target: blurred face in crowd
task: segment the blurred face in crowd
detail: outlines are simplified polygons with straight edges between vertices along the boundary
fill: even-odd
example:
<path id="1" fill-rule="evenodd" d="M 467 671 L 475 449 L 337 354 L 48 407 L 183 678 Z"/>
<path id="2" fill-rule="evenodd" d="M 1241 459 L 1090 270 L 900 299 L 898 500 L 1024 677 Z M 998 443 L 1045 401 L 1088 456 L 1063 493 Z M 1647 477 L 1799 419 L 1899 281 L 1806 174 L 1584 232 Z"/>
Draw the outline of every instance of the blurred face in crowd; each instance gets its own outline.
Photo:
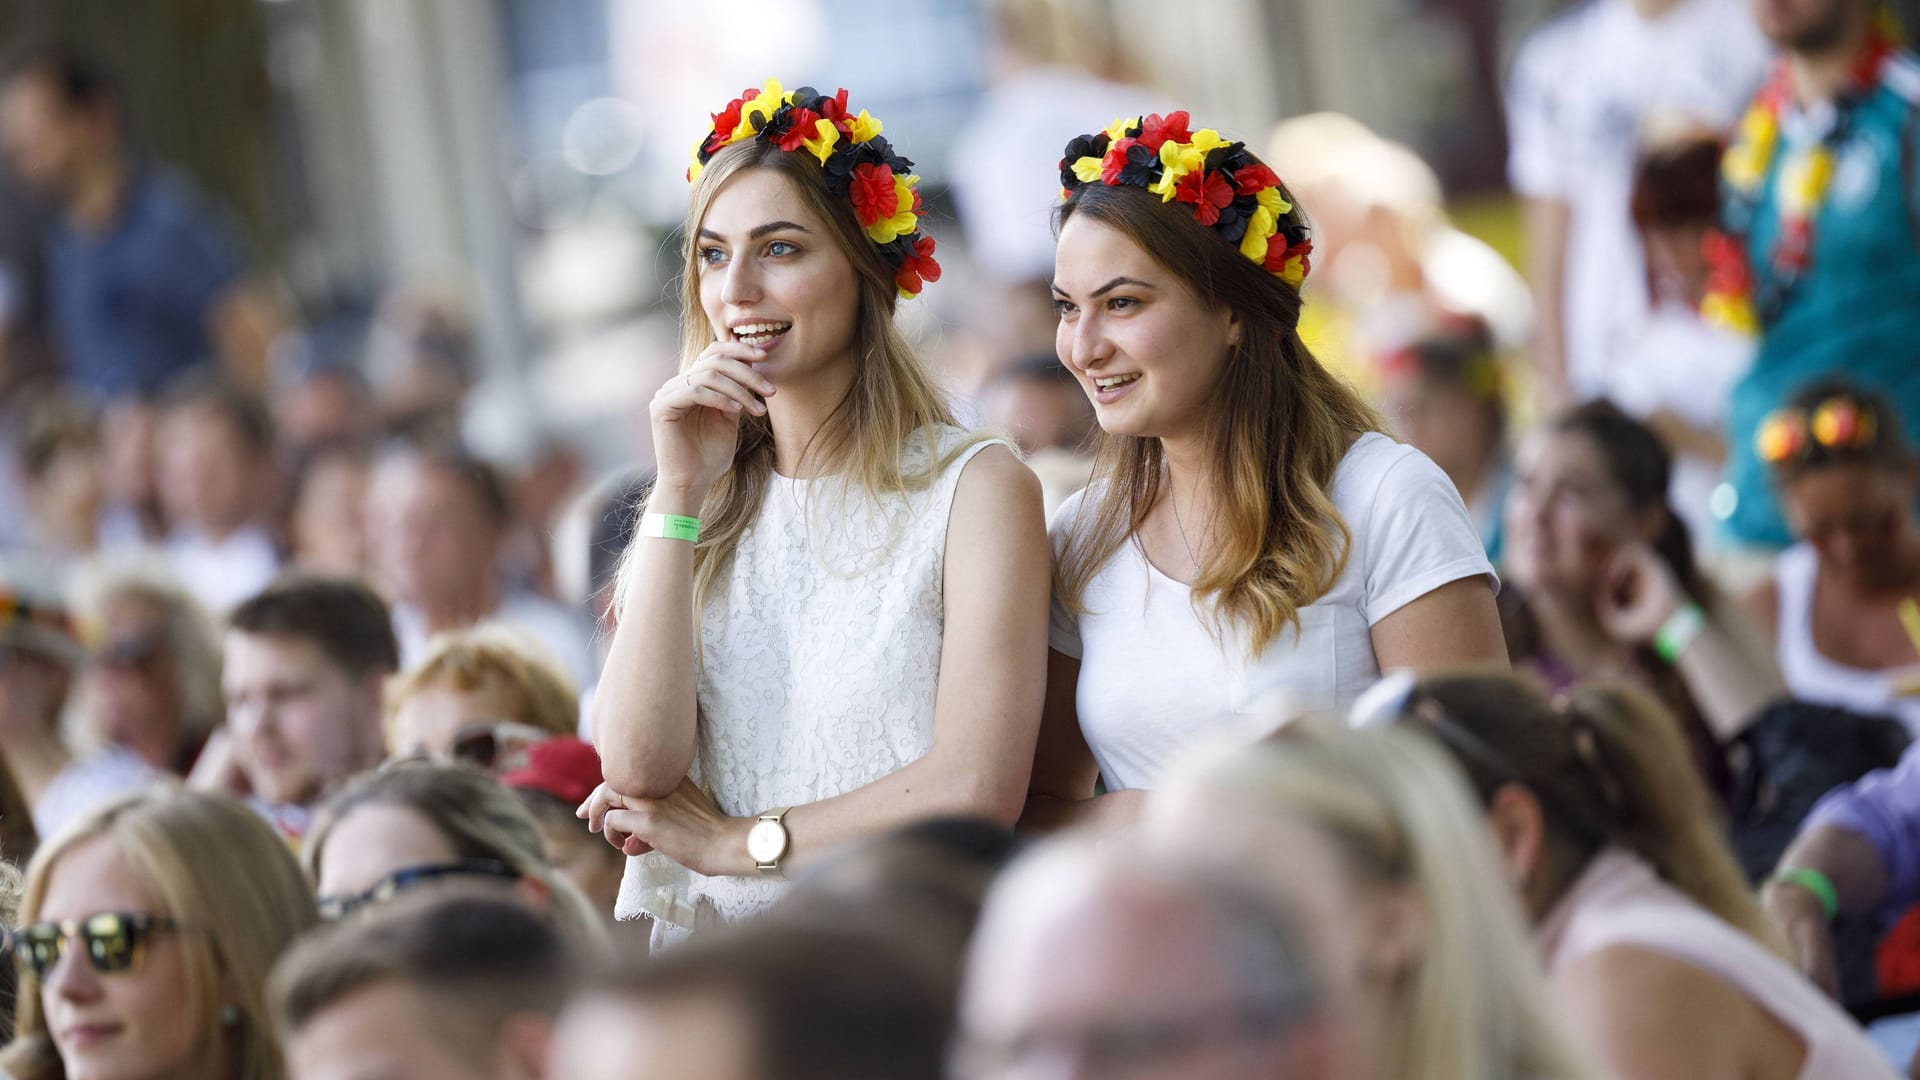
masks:
<path id="1" fill-rule="evenodd" d="M 515 705 L 501 688 L 485 681 L 469 690 L 463 690 L 445 680 L 423 684 L 398 704 L 388 721 L 388 752 L 395 757 L 418 755 L 445 757 L 453 753 L 462 736 L 483 729 L 523 723 Z"/>
<path id="2" fill-rule="evenodd" d="M 1590 594 L 1608 562 L 1622 545 L 1636 539 L 1652 539 L 1628 504 L 1625 494 L 1609 475 L 1599 450 L 1585 433 L 1548 431 L 1538 432 L 1522 445 L 1505 511 L 1505 558 L 1508 577 L 1523 590 Z"/>
<path id="3" fill-rule="evenodd" d="M 1141 437 L 1186 437 L 1201 432 L 1237 330 L 1229 313 L 1207 309 L 1180 280 L 1122 232 L 1082 213 L 1069 218 L 1058 234 L 1053 292 L 1059 317 L 1055 350 L 1094 405 L 1099 427 L 1111 434 Z"/>
<path id="4" fill-rule="evenodd" d="M 314 461 L 304 475 L 291 516 L 295 561 L 304 568 L 321 572 L 357 575 L 365 568 L 368 542 L 367 503 L 371 467 L 361 459 L 346 454 L 333 454 Z"/>
<path id="5" fill-rule="evenodd" d="M 538 1080 L 549 1023 L 529 1016 L 511 1016 L 496 1034 L 494 1046 L 462 1045 L 457 1038 L 467 1030 L 459 1017 L 444 1015 L 453 1005 L 434 1001 L 428 993 L 400 979 L 386 979 L 352 993 L 317 1013 L 287 1040 L 287 1062 L 290 1080 L 385 1080 L 389 1078 L 419 1078 L 423 1080 Z"/>
<path id="6" fill-rule="evenodd" d="M 102 448 L 109 498 L 119 503 L 138 506 L 156 498 L 157 479 L 156 450 L 160 411 L 150 404 L 129 399 L 108 405 L 102 417 Z"/>
<path id="7" fill-rule="evenodd" d="M 222 672 L 228 729 L 235 741 L 236 761 L 254 794 L 271 804 L 310 804 L 349 775 L 378 763 L 383 753 L 380 727 L 382 672 L 356 678 L 329 658 L 315 642 L 299 638 L 228 631 L 225 639 Z"/>
<path id="8" fill-rule="evenodd" d="M 753 336 L 751 342 L 766 350 L 765 358 L 753 363 L 754 370 L 777 385 L 801 382 L 827 371 L 845 372 L 852 364 L 851 351 L 859 296 L 857 271 L 840 246 L 832 227 L 812 210 L 792 181 L 771 167 L 744 168 L 724 182 L 702 218 L 696 256 L 700 303 L 717 338 L 744 340 L 741 327 L 772 327 L 772 333 Z"/>
<path id="9" fill-rule="evenodd" d="M 321 897 L 350 897 L 360 895 L 392 873 L 412 867 L 443 864 L 456 861 L 458 856 L 447 836 L 425 816 L 405 806 L 372 801 L 355 807 L 333 825 L 315 870 L 316 892 Z"/>
<path id="10" fill-rule="evenodd" d="M 106 495 L 100 448 L 92 441 L 67 441 L 57 447 L 41 472 L 25 477 L 24 491 L 30 511 L 47 529 L 61 540 L 86 548 L 97 540 L 100 514 Z"/>
<path id="11" fill-rule="evenodd" d="M 1763 34 L 1776 44 L 1794 52 L 1812 54 L 1825 52 L 1844 42 L 1849 30 L 1868 18 L 1869 0 L 1751 0 L 1755 21 Z"/>
<path id="12" fill-rule="evenodd" d="M 469 483 L 449 470 L 402 455 L 382 463 L 376 470 L 371 494 L 371 548 L 376 570 L 405 602 L 430 611 L 465 608 L 492 591 L 500 540 L 499 524 L 490 517 Z"/>
<path id="13" fill-rule="evenodd" d="M 704 1080 L 756 1080 L 768 1074 L 753 1058 L 754 1033 L 742 1007 L 718 991 L 704 990 L 667 999 L 659 997 L 635 998 L 596 993 L 579 999 L 563 1013 L 555 1035 L 548 1075 L 576 1080 L 678 1080 L 696 1075 Z"/>
<path id="14" fill-rule="evenodd" d="M 260 500 L 262 463 L 259 454 L 222 414 L 211 409 L 188 405 L 169 411 L 162 424 L 159 437 L 160 493 L 163 509 L 170 523 L 196 528 L 218 539 L 247 523 L 255 514 Z"/>
<path id="15" fill-rule="evenodd" d="M 1230 873 L 1257 872 L 1260 886 L 1273 892 L 1296 917 L 1324 980 L 1327 1015 L 1336 1018 L 1341 1059 L 1350 1060 L 1364 1047 L 1377 1047 L 1386 1036 L 1394 1009 L 1426 947 L 1424 906 L 1408 887 L 1385 884 L 1365 874 L 1334 839 L 1308 819 L 1257 806 L 1228 793 L 1181 792 L 1179 796 L 1150 801 L 1142 835 L 1149 850 L 1182 857 Z M 1235 823 L 1233 829 L 1221 829 L 1223 820 Z"/>
<path id="16" fill-rule="evenodd" d="M 207 933 L 207 927 L 156 928 L 144 940 L 129 970 L 103 973 L 91 965 L 85 945 L 69 937 L 59 960 L 39 982 L 38 991 L 46 1028 L 58 1050 L 67 1080 L 184 1080 L 221 1075 L 219 1046 L 211 1031 L 189 1023 L 190 998 L 186 972 L 188 935 Z M 109 835 L 84 840 L 61 856 L 50 874 L 46 893 L 31 922 L 84 920 L 101 913 L 166 915 L 148 881 L 138 873 Z"/>
<path id="17" fill-rule="evenodd" d="M 1279 1023 L 1255 1019 L 1256 1004 L 1229 965 L 1208 911 L 1191 899 L 1149 892 L 1136 882 L 1096 891 L 1086 883 L 1060 882 L 1050 896 L 1028 895 L 1027 903 L 990 905 L 974 940 L 961 1005 L 953 1074 L 960 1080 L 1137 1076 L 1186 1080 L 1324 1076 L 1322 1057 Z"/>
<path id="18" fill-rule="evenodd" d="M 73 682 L 73 672 L 67 663 L 34 649 L 0 641 L 0 748 L 13 738 L 42 738 L 56 728 Z"/>
<path id="19" fill-rule="evenodd" d="M 982 427 L 1011 433 L 1023 453 L 1030 454 L 1049 449 L 1077 450 L 1086 442 L 1093 420 L 1086 395 L 1073 380 L 1040 376 L 1010 375 L 991 382 L 981 394 Z"/>
<path id="20" fill-rule="evenodd" d="M 89 666 L 86 680 L 91 719 L 100 737 L 110 744 L 127 747 L 159 769 L 177 768 L 184 723 L 184 689 L 178 656 L 168 639 L 165 612 L 142 598 L 122 597 L 109 604 L 104 614 L 104 637 Z"/>
<path id="21" fill-rule="evenodd" d="M 272 404 L 276 429 L 287 443 L 296 448 L 307 448 L 331 440 L 350 440 L 366 433 L 373 414 L 373 403 L 360 384 L 344 375 L 324 372 L 306 377 L 276 393 Z"/>
<path id="22" fill-rule="evenodd" d="M 1781 487 L 1782 508 L 1794 534 L 1808 541 L 1819 554 L 1822 570 L 1864 589 L 1898 583 L 1906 573 L 1916 541 L 1913 514 L 1916 496 L 1915 468 L 1893 469 L 1868 464 L 1835 464 L 1803 471 Z"/>
<path id="23" fill-rule="evenodd" d="M 1691 307 L 1697 307 L 1704 296 L 1711 267 L 1704 252 L 1704 243 L 1709 230 L 1706 224 L 1690 226 L 1663 226 L 1646 228 L 1641 231 L 1642 246 L 1657 296 Z"/>
<path id="24" fill-rule="evenodd" d="M 1468 495 L 1498 451 L 1499 433 L 1487 404 L 1458 385 L 1421 374 L 1411 374 L 1387 380 L 1381 407 L 1402 439 L 1432 459 L 1464 493 Z"/>
<path id="25" fill-rule="evenodd" d="M 0 151 L 12 172 L 27 185 L 43 195 L 59 198 L 71 194 L 78 184 L 84 166 L 99 155 L 103 145 L 112 145 L 110 110 L 77 108 L 66 102 L 50 77 L 35 72 L 17 76 L 0 91 Z"/>

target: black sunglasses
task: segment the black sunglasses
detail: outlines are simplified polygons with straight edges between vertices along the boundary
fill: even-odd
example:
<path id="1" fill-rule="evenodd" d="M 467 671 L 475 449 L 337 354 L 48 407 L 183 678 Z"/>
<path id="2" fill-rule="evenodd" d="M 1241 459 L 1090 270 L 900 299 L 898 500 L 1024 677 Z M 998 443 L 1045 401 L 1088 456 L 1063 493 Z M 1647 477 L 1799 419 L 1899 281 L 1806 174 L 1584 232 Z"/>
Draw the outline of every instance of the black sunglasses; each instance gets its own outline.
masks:
<path id="1" fill-rule="evenodd" d="M 17 964 L 22 971 L 37 978 L 44 977 L 64 955 L 68 942 L 78 940 L 84 947 L 84 953 L 95 970 L 106 975 L 136 970 L 144 956 L 145 947 L 152 934 L 159 931 L 183 929 L 181 924 L 166 917 L 143 913 L 101 912 L 82 919 L 39 923 L 23 928 L 14 935 L 13 945 Z"/>
<path id="2" fill-rule="evenodd" d="M 382 878 L 364 892 L 347 896 L 321 896 L 317 900 L 318 912 L 323 919 L 338 920 L 364 907 L 386 901 L 406 890 L 422 883 L 450 876 L 478 876 L 517 881 L 523 876 L 504 862 L 493 859 L 470 859 L 447 863 L 429 864 L 401 869 Z"/>

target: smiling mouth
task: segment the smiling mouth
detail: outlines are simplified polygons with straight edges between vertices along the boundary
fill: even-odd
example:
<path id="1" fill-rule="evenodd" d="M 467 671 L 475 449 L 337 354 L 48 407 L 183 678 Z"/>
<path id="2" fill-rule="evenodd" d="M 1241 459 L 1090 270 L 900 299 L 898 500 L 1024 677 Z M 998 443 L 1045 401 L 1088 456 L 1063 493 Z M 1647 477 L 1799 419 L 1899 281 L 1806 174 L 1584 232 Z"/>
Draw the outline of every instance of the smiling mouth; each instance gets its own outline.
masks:
<path id="1" fill-rule="evenodd" d="M 763 346 L 773 341 L 791 329 L 792 324 L 788 322 L 763 322 L 732 327 L 732 333 L 737 340 L 750 345 Z"/>
<path id="2" fill-rule="evenodd" d="M 1139 373 L 1119 375 L 1093 379 L 1096 387 L 1101 390 L 1112 390 L 1129 384 L 1141 378 Z"/>

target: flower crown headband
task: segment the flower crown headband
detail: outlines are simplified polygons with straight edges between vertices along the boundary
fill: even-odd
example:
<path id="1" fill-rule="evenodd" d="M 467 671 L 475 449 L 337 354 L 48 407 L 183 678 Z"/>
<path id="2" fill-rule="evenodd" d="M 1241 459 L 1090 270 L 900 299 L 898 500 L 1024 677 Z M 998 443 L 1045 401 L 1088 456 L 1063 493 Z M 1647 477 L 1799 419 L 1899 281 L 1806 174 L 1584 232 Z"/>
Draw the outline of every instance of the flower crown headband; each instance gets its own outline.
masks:
<path id="1" fill-rule="evenodd" d="M 1190 133 L 1188 112 L 1117 119 L 1102 132 L 1079 136 L 1067 144 L 1060 166 L 1063 203 L 1085 184 L 1140 187 L 1161 196 L 1163 201 L 1191 204 L 1196 221 L 1237 246 L 1242 255 L 1297 289 L 1310 272 L 1312 244 L 1305 225 L 1281 221 L 1295 207 L 1283 194 L 1279 177 L 1237 141 L 1231 143 L 1212 128 Z"/>
<path id="2" fill-rule="evenodd" d="M 883 124 L 863 109 L 856 116 L 848 113 L 846 88 L 829 97 L 808 86 L 784 92 L 779 81 L 770 78 L 762 89 L 749 88 L 712 117 L 710 132 L 697 144 L 686 178 L 695 182 L 712 157 L 727 146 L 750 139 L 773 144 L 788 152 L 807 151 L 820 163 L 829 192 L 850 202 L 857 220 L 895 272 L 895 283 L 903 299 L 915 297 L 927 282 L 938 281 L 942 270 L 934 257 L 935 239 L 920 231 L 921 201 L 911 160 L 897 154 L 881 133 Z"/>
<path id="3" fill-rule="evenodd" d="M 1866 451 L 1875 445 L 1879 433 L 1876 414 L 1847 396 L 1832 396 L 1821 402 L 1810 411 L 1788 406 L 1776 410 L 1764 419 L 1755 436 L 1755 453 L 1765 464 L 1778 466 L 1807 457 L 1817 448 L 1829 451 Z"/>

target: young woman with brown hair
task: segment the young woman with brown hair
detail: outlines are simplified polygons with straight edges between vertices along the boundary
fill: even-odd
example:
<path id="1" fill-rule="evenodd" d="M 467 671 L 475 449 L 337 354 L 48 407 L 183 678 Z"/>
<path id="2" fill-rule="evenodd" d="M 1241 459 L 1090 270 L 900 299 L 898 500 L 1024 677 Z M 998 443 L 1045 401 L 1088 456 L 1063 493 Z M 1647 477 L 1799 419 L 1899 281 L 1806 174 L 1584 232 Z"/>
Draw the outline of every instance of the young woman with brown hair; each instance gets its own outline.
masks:
<path id="1" fill-rule="evenodd" d="M 650 415 L 659 475 L 621 573 L 619 620 L 593 707 L 593 731 L 607 781 L 582 812 L 633 856 L 620 913 L 671 924 L 663 938 L 758 912 L 780 895 L 782 872 L 856 839 L 917 818 L 973 814 L 1012 823 L 1022 804 L 1042 692 L 1047 562 L 1039 483 L 1011 450 L 958 428 L 929 373 L 892 322 L 897 301 L 938 276 L 931 238 L 919 233 L 917 180 L 868 114 L 849 112 L 846 98 L 770 85 L 728 104 L 697 151 L 685 228 L 684 367 L 655 397 Z"/>
<path id="2" fill-rule="evenodd" d="M 1421 729 L 1456 758 L 1480 796 L 1511 876 L 1535 925 L 1536 942 L 1565 1016 L 1618 1074 L 1655 1080 L 1734 1075 L 1765 1080 L 1884 1078 L 1893 1074 L 1862 1030 L 1792 968 L 1727 846 L 1712 797 L 1687 758 L 1678 727 L 1646 694 L 1624 687 L 1588 686 L 1556 705 L 1512 675 L 1458 675 L 1431 677 L 1392 676 L 1355 706 L 1353 721 L 1363 727 L 1394 725 Z"/>
<path id="3" fill-rule="evenodd" d="M 1348 704 L 1384 668 L 1504 662 L 1489 562 L 1457 492 L 1432 461 L 1384 436 L 1376 413 L 1313 357 L 1296 330 L 1311 249 L 1304 216 L 1270 168 L 1212 130 L 1189 131 L 1187 113 L 1129 119 L 1069 144 L 1063 164 L 1054 294 L 1060 316 L 1056 349 L 1094 403 L 1102 433 L 1093 483 L 1054 516 L 1055 604 L 1046 705 L 1027 821 L 1045 827 L 1094 817 L 1128 820 L 1168 759 L 1195 738 L 1249 718 L 1260 699 L 1281 695 L 1296 709 L 1329 710 Z M 1094 798 L 1098 779 L 1114 794 Z"/>

